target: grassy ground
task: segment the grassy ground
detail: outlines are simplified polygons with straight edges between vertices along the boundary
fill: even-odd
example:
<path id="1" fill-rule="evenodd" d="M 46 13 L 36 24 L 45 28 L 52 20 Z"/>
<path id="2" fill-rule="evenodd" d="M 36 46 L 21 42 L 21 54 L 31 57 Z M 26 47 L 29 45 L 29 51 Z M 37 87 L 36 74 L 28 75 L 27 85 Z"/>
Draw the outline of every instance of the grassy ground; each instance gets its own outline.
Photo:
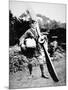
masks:
<path id="1" fill-rule="evenodd" d="M 62 86 L 66 85 L 66 66 L 65 62 L 66 64 L 65 56 L 65 52 L 64 54 L 58 53 L 57 54 L 57 59 L 54 61 L 53 62 L 55 68 L 58 75 L 59 81 L 58 83 L 54 82 L 51 77 L 48 71 L 47 66 L 48 65 L 44 64 L 44 68 L 45 76 L 48 76 L 49 78 L 50 79 L 46 79 L 41 77 L 41 73 L 40 70 L 39 65 L 33 67 L 33 69 L 32 73 L 33 77 L 31 78 L 29 78 L 29 72 L 27 67 L 23 68 L 22 67 L 22 71 L 18 71 L 15 73 L 10 73 L 9 78 L 9 88 L 14 89 L 30 88 L 42 87 L 55 86 Z M 10 52 L 13 51 L 11 48 Z M 10 54 L 11 56 L 11 53 Z"/>

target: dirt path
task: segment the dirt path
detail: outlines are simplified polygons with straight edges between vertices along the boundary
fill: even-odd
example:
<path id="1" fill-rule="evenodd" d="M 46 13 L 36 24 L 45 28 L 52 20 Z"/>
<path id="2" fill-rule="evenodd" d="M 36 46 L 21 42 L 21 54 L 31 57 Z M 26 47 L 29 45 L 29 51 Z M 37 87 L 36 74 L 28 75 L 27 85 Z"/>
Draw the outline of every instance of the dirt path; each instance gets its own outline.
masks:
<path id="1" fill-rule="evenodd" d="M 46 87 L 51 86 L 59 86 L 64 85 L 62 86 L 66 85 L 66 75 L 65 68 L 66 70 L 65 66 L 66 68 L 65 61 L 65 57 L 60 58 L 58 61 L 55 61 L 53 62 L 56 70 L 59 78 L 59 82 L 57 83 L 54 82 L 50 76 L 48 72 L 46 64 L 44 65 L 45 69 L 44 72 L 45 70 L 45 76 L 48 76 L 50 78 L 48 79 L 41 78 L 41 75 L 39 66 L 35 67 L 33 67 L 33 72 L 32 73 L 33 77 L 31 78 L 29 78 L 29 73 L 28 69 L 24 70 L 23 68 L 23 71 L 19 71 L 13 74 L 10 74 L 9 78 L 10 76 L 9 80 L 10 78 L 9 83 L 9 88 L 17 89 L 26 88 L 40 87 L 44 87 L 48 86 Z"/>

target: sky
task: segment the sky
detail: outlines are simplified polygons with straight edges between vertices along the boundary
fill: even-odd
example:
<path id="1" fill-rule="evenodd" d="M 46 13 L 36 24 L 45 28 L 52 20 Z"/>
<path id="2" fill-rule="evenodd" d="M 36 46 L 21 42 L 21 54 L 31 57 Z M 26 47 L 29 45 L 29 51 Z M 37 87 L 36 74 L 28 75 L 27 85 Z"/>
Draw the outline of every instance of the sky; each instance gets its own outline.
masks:
<path id="1" fill-rule="evenodd" d="M 55 20 L 59 22 L 63 22 L 62 23 L 66 22 L 66 5 L 64 4 L 59 4 L 45 3 L 32 2 L 28 2 L 20 1 L 10 0 L 9 4 L 9 8 L 13 14 L 14 16 L 19 17 L 22 13 L 26 12 L 24 11 L 28 9 L 29 11 L 30 9 L 30 11 L 32 15 L 32 16 L 36 14 L 40 14 L 45 15 L 45 16 L 51 18 L 49 19 Z"/>

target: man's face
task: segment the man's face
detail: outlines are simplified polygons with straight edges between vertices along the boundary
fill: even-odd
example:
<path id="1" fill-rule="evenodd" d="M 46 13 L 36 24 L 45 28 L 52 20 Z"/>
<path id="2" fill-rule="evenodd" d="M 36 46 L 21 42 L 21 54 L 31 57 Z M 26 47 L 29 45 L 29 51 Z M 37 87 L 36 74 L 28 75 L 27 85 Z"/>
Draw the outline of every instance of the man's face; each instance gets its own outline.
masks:
<path id="1" fill-rule="evenodd" d="M 32 25 L 31 23 L 31 27 L 35 29 L 37 28 L 36 22 L 35 21 Z"/>

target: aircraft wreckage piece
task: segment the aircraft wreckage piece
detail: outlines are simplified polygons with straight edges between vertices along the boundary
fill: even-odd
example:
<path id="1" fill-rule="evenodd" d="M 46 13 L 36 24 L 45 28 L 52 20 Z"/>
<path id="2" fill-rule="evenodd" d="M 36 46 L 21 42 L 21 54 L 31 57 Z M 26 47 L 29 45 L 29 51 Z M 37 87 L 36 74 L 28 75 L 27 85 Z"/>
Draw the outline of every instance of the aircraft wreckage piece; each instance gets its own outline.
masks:
<path id="1" fill-rule="evenodd" d="M 47 67 L 50 74 L 52 78 L 55 82 L 58 82 L 59 81 L 58 76 L 55 69 L 50 57 L 48 52 L 45 47 L 45 44 L 42 44 L 43 49 L 45 54 Z"/>
<path id="2" fill-rule="evenodd" d="M 58 76 L 55 69 L 50 57 L 48 52 L 45 46 L 47 46 L 44 44 L 46 44 L 44 40 L 44 38 L 45 37 L 41 36 L 40 28 L 39 30 L 38 21 L 37 24 L 37 32 L 39 36 L 39 41 L 41 42 L 39 42 L 43 49 L 45 54 L 47 67 L 50 74 L 50 75 L 55 82 L 58 82 L 59 81 Z"/>

